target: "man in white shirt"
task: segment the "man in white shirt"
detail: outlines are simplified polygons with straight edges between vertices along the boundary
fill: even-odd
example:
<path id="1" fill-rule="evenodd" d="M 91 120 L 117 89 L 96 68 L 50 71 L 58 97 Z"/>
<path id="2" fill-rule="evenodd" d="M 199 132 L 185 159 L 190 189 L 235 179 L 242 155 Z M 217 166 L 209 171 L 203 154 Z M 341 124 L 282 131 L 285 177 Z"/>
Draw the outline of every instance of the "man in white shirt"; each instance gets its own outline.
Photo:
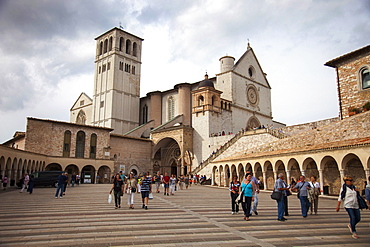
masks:
<path id="1" fill-rule="evenodd" d="M 29 180 L 29 176 L 26 172 L 24 179 L 21 191 L 19 192 L 22 193 L 23 193 L 24 189 L 28 187 Z"/>

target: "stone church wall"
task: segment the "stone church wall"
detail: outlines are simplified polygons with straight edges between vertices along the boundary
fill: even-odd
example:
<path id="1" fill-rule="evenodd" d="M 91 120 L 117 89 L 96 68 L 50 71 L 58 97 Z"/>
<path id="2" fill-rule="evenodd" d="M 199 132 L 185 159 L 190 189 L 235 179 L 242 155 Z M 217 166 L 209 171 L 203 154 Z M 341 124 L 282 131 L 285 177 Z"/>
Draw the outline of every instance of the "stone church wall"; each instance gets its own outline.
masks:
<path id="1" fill-rule="evenodd" d="M 359 75 L 359 70 L 365 65 L 370 65 L 370 53 L 368 55 L 358 58 L 338 67 L 338 74 L 340 87 L 339 88 L 340 97 L 342 109 L 343 118 L 349 117 L 349 108 L 359 108 L 363 106 L 366 102 L 370 101 L 370 90 L 362 90 Z"/>
<path id="2" fill-rule="evenodd" d="M 111 157 L 115 162 L 115 168 L 114 172 L 118 172 L 121 170 L 120 166 L 124 165 L 125 169 L 125 173 L 128 174 L 134 168 L 138 173 L 142 173 L 148 171 L 152 171 L 151 159 L 152 141 L 150 140 L 135 138 L 128 137 L 117 135 L 112 134 L 110 138 L 110 142 L 111 148 L 110 153 Z"/>
<path id="3" fill-rule="evenodd" d="M 318 121 L 307 123 L 289 126 L 287 126 L 283 128 L 281 128 L 282 131 L 285 135 L 292 136 L 308 131 L 314 129 L 330 124 L 337 122 L 339 119 L 337 116 L 336 118 L 332 118 Z"/>

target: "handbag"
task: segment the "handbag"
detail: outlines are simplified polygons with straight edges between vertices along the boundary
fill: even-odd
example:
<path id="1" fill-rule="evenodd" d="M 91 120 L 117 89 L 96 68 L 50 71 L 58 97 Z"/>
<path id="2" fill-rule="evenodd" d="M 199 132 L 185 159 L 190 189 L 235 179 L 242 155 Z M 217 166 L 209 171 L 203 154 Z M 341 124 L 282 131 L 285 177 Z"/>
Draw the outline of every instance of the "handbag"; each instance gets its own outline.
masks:
<path id="1" fill-rule="evenodd" d="M 153 199 L 153 194 L 151 193 L 149 193 L 149 195 L 148 199 Z"/>
<path id="2" fill-rule="evenodd" d="M 359 207 L 359 209 L 368 209 L 368 207 L 365 200 L 364 199 L 360 194 L 361 193 L 357 192 L 357 199 Z"/>
<path id="3" fill-rule="evenodd" d="M 235 198 L 235 203 L 239 204 L 243 202 L 243 188 L 240 193 L 236 199 Z"/>
<path id="4" fill-rule="evenodd" d="M 110 193 L 108 196 L 108 203 L 111 204 L 112 202 L 112 195 Z"/>
<path id="5" fill-rule="evenodd" d="M 280 191 L 276 191 L 274 190 L 270 196 L 273 200 L 275 200 L 279 201 L 280 200 L 282 196 L 282 192 Z"/>
<path id="6" fill-rule="evenodd" d="M 136 188 L 134 187 L 132 187 L 131 190 L 132 193 L 136 193 Z"/>

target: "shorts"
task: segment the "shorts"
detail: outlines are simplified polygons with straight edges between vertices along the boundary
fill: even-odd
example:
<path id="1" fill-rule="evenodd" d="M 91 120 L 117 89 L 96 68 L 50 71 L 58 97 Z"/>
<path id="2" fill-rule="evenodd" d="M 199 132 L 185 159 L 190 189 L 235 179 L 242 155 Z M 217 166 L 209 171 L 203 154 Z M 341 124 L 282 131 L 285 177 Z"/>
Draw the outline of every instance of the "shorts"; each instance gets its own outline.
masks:
<path id="1" fill-rule="evenodd" d="M 164 184 L 164 188 L 169 188 L 169 184 Z"/>
<path id="2" fill-rule="evenodd" d="M 143 199 L 144 198 L 149 197 L 149 191 L 141 191 L 141 195 Z"/>

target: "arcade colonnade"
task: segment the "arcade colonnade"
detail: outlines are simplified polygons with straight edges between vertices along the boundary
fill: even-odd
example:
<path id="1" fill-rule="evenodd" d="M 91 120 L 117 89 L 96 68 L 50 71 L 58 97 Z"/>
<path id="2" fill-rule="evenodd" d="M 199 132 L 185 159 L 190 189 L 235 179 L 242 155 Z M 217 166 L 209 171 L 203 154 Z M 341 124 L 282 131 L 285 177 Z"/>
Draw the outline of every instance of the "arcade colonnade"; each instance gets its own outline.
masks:
<path id="1" fill-rule="evenodd" d="M 91 159 L 73 158 L 53 157 L 24 151 L 3 146 L 0 146 L 0 173 L 2 177 L 7 176 L 9 181 L 7 187 L 12 186 L 27 173 L 30 174 L 37 171 L 60 170 L 66 171 L 70 176 L 74 173 L 81 175 L 81 181 L 88 183 L 109 183 L 114 169 L 114 162 L 111 160 L 101 160 Z M 3 189 L 3 184 L 1 183 L 0 188 Z"/>
<path id="2" fill-rule="evenodd" d="M 235 160 L 216 161 L 209 165 L 212 170 L 212 185 L 225 187 L 229 185 L 233 176 L 237 176 L 242 182 L 246 171 L 253 171 L 255 177 L 259 179 L 265 190 L 272 190 L 278 174 L 283 173 L 286 179 L 290 185 L 292 179 L 298 181 L 300 174 L 304 175 L 308 178 L 314 175 L 317 179 L 322 187 L 327 186 L 327 193 L 332 194 L 339 194 L 340 188 L 343 182 L 344 175 L 351 175 L 354 179 L 355 185 L 362 189 L 366 180 L 370 174 L 370 145 L 357 145 L 356 147 L 319 150 L 315 152 L 310 152 L 281 155 L 277 155 L 254 157 Z"/>

